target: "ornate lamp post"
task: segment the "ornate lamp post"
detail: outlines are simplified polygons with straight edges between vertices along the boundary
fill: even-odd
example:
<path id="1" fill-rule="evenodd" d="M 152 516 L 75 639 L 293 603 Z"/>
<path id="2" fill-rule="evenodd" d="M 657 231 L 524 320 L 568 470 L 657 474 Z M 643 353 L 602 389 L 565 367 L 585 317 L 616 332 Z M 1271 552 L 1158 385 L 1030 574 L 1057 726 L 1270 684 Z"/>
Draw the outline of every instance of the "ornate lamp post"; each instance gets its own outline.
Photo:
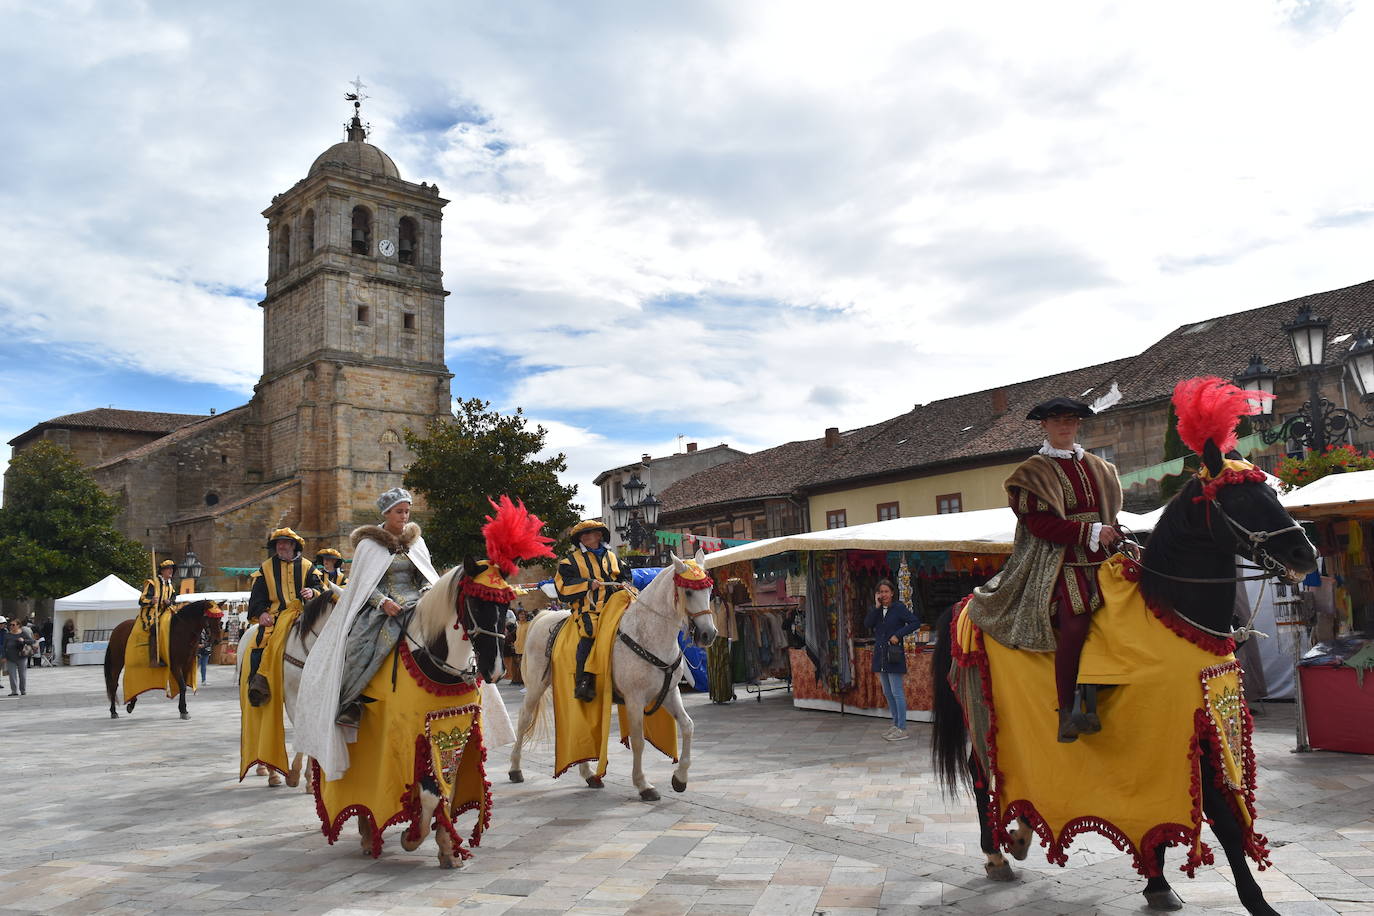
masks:
<path id="1" fill-rule="evenodd" d="M 1351 410 L 1334 405 L 1320 393 L 1320 382 L 1323 371 L 1328 367 L 1325 361 L 1329 319 L 1313 316 L 1310 308 L 1303 306 L 1294 321 L 1282 326 L 1289 337 L 1297 365 L 1307 378 L 1308 398 L 1299 411 L 1289 416 L 1275 429 L 1272 414 L 1272 399 L 1257 400 L 1262 412 L 1253 419 L 1264 443 L 1286 442 L 1318 451 L 1324 450 L 1329 443 L 1336 442 L 1361 425 L 1374 427 L 1374 417 L 1361 417 Z M 1374 400 L 1374 340 L 1366 328 L 1343 359 L 1344 367 L 1349 370 L 1363 401 Z M 1235 377 L 1241 388 L 1273 394 L 1278 373 L 1266 366 L 1256 353 L 1245 369 Z"/>
<path id="2" fill-rule="evenodd" d="M 649 564 L 653 562 L 657 554 L 657 544 L 655 533 L 658 517 L 662 504 L 651 491 L 641 498 L 647 488 L 636 473 L 624 486 L 625 498 L 619 499 L 610 507 L 617 533 L 636 551 L 649 551 L 651 556 L 640 561 Z"/>
<path id="3" fill-rule="evenodd" d="M 195 582 L 204 572 L 204 568 L 191 546 L 188 536 L 185 559 L 177 566 L 177 574 L 182 581 L 181 588 L 181 594 L 194 592 Z"/>

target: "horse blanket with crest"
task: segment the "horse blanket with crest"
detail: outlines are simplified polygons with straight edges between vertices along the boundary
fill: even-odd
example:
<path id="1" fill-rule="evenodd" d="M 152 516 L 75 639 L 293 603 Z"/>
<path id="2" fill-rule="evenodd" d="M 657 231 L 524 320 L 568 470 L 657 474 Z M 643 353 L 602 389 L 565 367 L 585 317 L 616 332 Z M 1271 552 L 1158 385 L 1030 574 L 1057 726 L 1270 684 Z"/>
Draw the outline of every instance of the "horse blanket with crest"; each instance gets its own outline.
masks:
<path id="1" fill-rule="evenodd" d="M 1104 606 L 1096 612 L 1080 664 L 1079 683 L 1117 685 L 1100 693 L 1101 732 L 1059 744 L 1053 654 L 1009 649 L 986 637 L 960 610 L 951 623 L 954 663 L 948 677 L 964 708 L 972 744 L 990 778 L 990 819 L 998 846 L 1006 848 L 1008 824 L 1023 816 L 1036 830 L 1051 862 L 1066 864 L 1069 844 L 1077 834 L 1097 831 L 1133 857 L 1137 871 L 1148 876 L 1158 874 L 1152 850 L 1161 842 L 1181 844 L 1189 851 L 1182 870 L 1190 876 L 1198 866 L 1214 860 L 1202 838 L 1202 753 L 1208 754 L 1222 790 L 1244 832 L 1244 849 L 1263 869 L 1268 863 L 1265 837 L 1254 830 L 1255 761 L 1251 745 L 1252 720 L 1244 699 L 1241 668 L 1233 656 L 1234 642 L 1197 631 L 1170 610 L 1149 607 L 1136 586 L 1141 568 L 1133 560 L 1117 555 L 1099 569 Z"/>
<path id="2" fill-rule="evenodd" d="M 608 764 L 608 742 L 613 701 L 611 660 L 621 618 L 631 603 L 632 595 L 628 590 L 618 590 L 602 604 L 594 643 L 584 670 L 597 676 L 597 697 L 589 703 L 573 697 L 576 652 L 579 636 L 576 626 L 563 626 L 556 637 L 550 658 L 555 726 L 555 778 L 579 763 L 597 760 L 597 777 L 605 776 Z M 676 721 L 661 705 L 654 713 L 644 718 L 645 739 L 666 756 L 677 762 L 678 741 Z M 627 743 L 630 733 L 623 706 L 619 710 L 619 727 L 622 743 Z M 680 675 L 680 670 L 672 673 L 674 684 Z"/>
<path id="3" fill-rule="evenodd" d="M 171 609 L 160 610 L 156 631 L 158 642 L 158 657 L 169 663 L 158 667 L 149 666 L 149 632 L 136 620 L 126 643 L 123 673 L 123 695 L 126 703 L 151 690 L 164 690 L 167 698 L 178 697 L 179 689 L 170 660 L 170 634 L 175 611 Z M 193 651 L 182 673 L 187 688 L 193 692 L 198 689 L 198 669 Z"/>
<path id="4" fill-rule="evenodd" d="M 418 831 L 421 811 L 419 787 L 423 779 L 433 781 L 443 802 L 435 809 L 436 829 L 446 830 L 452 838 L 456 854 L 469 859 L 453 820 L 466 811 L 475 810 L 477 819 L 469 840 L 475 848 L 490 820 L 491 792 L 486 778 L 482 690 L 457 678 L 447 676 L 428 662 L 415 657 L 404 640 L 371 679 L 363 693 L 376 701 L 365 705 L 348 769 L 338 780 L 325 780 L 318 763 L 314 763 L 316 807 L 325 836 L 334 844 L 349 817 L 365 818 L 372 824 L 372 855 L 381 855 L 383 829 L 394 824 L 410 824 L 409 832 Z"/>

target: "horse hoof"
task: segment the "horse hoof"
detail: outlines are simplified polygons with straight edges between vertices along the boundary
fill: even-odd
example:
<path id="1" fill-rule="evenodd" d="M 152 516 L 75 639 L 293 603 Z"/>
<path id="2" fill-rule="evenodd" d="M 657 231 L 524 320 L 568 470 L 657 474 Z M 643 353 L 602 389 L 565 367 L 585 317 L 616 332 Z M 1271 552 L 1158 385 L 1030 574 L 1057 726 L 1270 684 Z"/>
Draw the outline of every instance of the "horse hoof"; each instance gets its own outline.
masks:
<path id="1" fill-rule="evenodd" d="M 518 770 L 513 770 L 508 773 L 509 781 L 515 783 L 522 783 L 524 779 L 522 771 Z"/>
<path id="2" fill-rule="evenodd" d="M 281 777 L 275 773 L 271 776 L 270 776 L 267 783 L 268 787 L 280 787 L 283 783 Z"/>
<path id="3" fill-rule="evenodd" d="M 440 858 L 438 862 L 439 869 L 455 869 L 457 865 L 454 859 L 450 857 L 451 858 Z"/>
<path id="4" fill-rule="evenodd" d="M 109 716 L 113 719 L 118 719 L 119 717 L 118 713 L 112 709 Z"/>
<path id="5" fill-rule="evenodd" d="M 1157 911 L 1176 911 L 1183 908 L 1183 902 L 1170 887 L 1161 890 L 1143 892 L 1149 909 Z"/>
<path id="6" fill-rule="evenodd" d="M 597 776 L 587 777 L 586 781 L 589 788 L 600 789 L 604 787 L 604 783 L 602 778 Z"/>
<path id="7" fill-rule="evenodd" d="M 294 776 L 288 775 L 285 779 L 285 786 L 292 788 L 296 788 L 299 784 L 300 780 L 299 776 Z"/>
<path id="8" fill-rule="evenodd" d="M 132 714 L 135 705 L 133 701 L 130 701 L 125 704 L 126 706 L 126 713 Z"/>
<path id="9" fill-rule="evenodd" d="M 680 793 L 685 792 L 688 784 L 684 781 L 679 779 L 674 775 L 671 780 L 671 784 L 674 791 Z"/>
<path id="10" fill-rule="evenodd" d="M 422 839 L 419 835 L 413 837 L 408 833 L 404 833 L 401 838 L 401 845 L 404 851 L 409 852 L 415 851 L 421 845 Z"/>
<path id="11" fill-rule="evenodd" d="M 651 787 L 643 790 L 639 793 L 641 800 L 646 801 L 657 801 L 661 800 L 661 794 L 655 789 Z"/>
<path id="12" fill-rule="evenodd" d="M 191 717 L 188 711 L 180 713 L 180 718 L 183 720 L 189 720 Z"/>
<path id="13" fill-rule="evenodd" d="M 1009 864 L 1004 862 L 999 865 L 994 865 L 986 861 L 984 864 L 986 876 L 992 881 L 1005 882 L 1009 882 L 1015 880 L 1015 873 Z"/>
<path id="14" fill-rule="evenodd" d="M 1008 846 L 1008 852 L 1018 861 L 1024 861 L 1027 857 L 1030 845 L 1031 834 L 1028 832 L 1024 834 L 1014 834 Z"/>

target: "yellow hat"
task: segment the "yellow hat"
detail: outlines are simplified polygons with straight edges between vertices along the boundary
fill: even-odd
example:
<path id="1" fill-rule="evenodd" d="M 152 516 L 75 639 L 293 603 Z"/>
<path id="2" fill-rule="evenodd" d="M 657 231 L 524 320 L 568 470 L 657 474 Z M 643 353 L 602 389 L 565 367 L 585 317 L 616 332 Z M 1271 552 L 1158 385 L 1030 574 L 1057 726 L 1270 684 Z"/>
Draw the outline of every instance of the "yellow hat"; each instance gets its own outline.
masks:
<path id="1" fill-rule="evenodd" d="M 342 560 L 342 554 L 337 549 L 331 548 L 323 548 L 317 552 L 316 557 L 317 560 L 323 557 L 331 557 Z"/>
<path id="2" fill-rule="evenodd" d="M 174 568 L 177 566 L 176 562 L 170 559 L 162 561 L 159 565 L 159 569 L 167 568 L 170 567 Z"/>
<path id="3" fill-rule="evenodd" d="M 576 544 L 580 535 L 589 531 L 598 530 L 602 532 L 604 540 L 609 541 L 611 536 L 609 528 L 600 519 L 588 519 L 580 522 L 573 526 L 569 534 L 570 539 Z"/>
<path id="4" fill-rule="evenodd" d="M 285 539 L 296 542 L 298 552 L 304 550 L 304 539 L 289 527 L 285 527 L 274 530 L 269 536 L 266 543 L 266 547 L 270 550 L 274 549 L 276 541 Z"/>

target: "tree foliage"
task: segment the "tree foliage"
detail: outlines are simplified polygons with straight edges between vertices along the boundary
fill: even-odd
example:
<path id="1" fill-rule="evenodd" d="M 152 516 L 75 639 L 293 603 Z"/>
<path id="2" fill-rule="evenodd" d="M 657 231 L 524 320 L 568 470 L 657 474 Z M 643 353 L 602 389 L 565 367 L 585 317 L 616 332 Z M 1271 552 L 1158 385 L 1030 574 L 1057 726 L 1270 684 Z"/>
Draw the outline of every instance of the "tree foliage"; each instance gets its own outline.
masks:
<path id="1" fill-rule="evenodd" d="M 141 545 L 123 536 L 114 525 L 119 509 L 67 449 L 45 440 L 14 455 L 6 479 L 4 505 L 0 510 L 0 596 L 36 599 L 59 597 L 84 588 L 112 573 L 134 584 L 151 575 L 148 556 Z"/>
<path id="2" fill-rule="evenodd" d="M 404 476 L 406 487 L 424 496 L 430 510 L 424 537 L 440 569 L 458 564 L 467 556 L 480 558 L 486 555 L 480 526 L 493 510 L 487 500 L 505 494 L 521 501 L 545 523 L 544 534 L 560 540 L 553 548 L 561 553 L 567 548 L 566 532 L 578 519 L 583 506 L 572 503 L 577 487 L 560 485 L 557 475 L 567 469 L 564 454 L 542 459 L 534 457 L 543 450 L 547 431 L 543 426 L 527 429 L 528 421 L 519 407 L 511 417 L 490 409 L 488 401 L 475 398 L 459 400 L 452 418 L 432 421 L 423 436 L 407 431 L 406 441 L 417 457 Z"/>

